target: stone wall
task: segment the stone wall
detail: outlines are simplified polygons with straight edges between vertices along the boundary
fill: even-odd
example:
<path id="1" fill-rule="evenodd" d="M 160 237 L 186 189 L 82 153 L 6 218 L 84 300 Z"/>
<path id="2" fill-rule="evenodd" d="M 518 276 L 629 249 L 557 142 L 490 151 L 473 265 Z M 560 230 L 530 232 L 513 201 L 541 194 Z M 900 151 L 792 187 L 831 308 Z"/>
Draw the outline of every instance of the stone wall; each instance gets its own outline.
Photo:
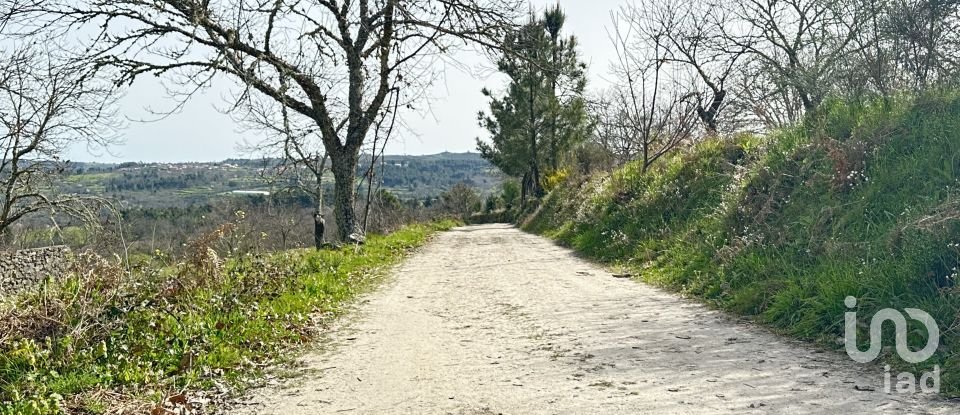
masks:
<path id="1" fill-rule="evenodd" d="M 38 286 L 48 277 L 58 277 L 67 272 L 70 250 L 64 246 L 50 247 L 12 252 L 0 252 L 0 296 L 16 293 Z"/>

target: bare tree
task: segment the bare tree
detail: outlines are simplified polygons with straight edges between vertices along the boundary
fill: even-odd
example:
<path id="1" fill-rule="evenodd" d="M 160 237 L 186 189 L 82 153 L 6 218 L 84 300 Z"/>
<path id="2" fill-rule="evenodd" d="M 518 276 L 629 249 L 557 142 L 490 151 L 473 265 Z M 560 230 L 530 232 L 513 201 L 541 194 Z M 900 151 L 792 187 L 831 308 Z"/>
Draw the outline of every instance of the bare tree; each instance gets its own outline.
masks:
<path id="1" fill-rule="evenodd" d="M 308 135 L 321 141 L 335 178 L 335 210 L 341 239 L 356 231 L 355 188 L 359 152 L 391 90 L 405 87 L 419 80 L 406 77 L 411 68 L 465 40 L 492 47 L 502 37 L 520 6 L 520 0 L 34 0 L 25 6 L 23 0 L 3 0 L 9 10 L 17 6 L 20 10 L 8 15 L 8 30 L 27 34 L 50 30 L 62 34 L 98 31 L 84 47 L 100 67 L 117 68 L 122 72 L 117 84 L 129 83 L 143 75 L 163 76 L 172 83 L 172 92 L 185 101 L 197 90 L 224 75 L 241 84 L 234 109 L 260 100 L 282 108 Z"/>
<path id="2" fill-rule="evenodd" d="M 717 4 L 692 0 L 656 0 L 647 2 L 629 4 L 620 11 L 627 24 L 637 27 L 637 31 L 644 33 L 650 38 L 662 39 L 662 59 L 675 64 L 689 72 L 680 82 L 688 82 L 692 87 L 684 98 L 691 100 L 696 106 L 697 115 L 708 135 L 718 134 L 723 110 L 728 104 L 730 92 L 727 83 L 744 54 L 744 48 L 726 41 L 723 37 L 723 27 L 729 19 L 729 13 Z"/>
<path id="3" fill-rule="evenodd" d="M 261 178 L 267 181 L 277 192 L 293 192 L 308 195 L 313 201 L 314 244 L 317 249 L 321 249 L 325 244 L 326 223 L 324 217 L 324 199 L 325 193 L 324 176 L 329 172 L 327 155 L 322 143 L 308 127 L 295 127 L 287 107 L 272 105 L 270 101 L 258 100 L 251 100 L 241 121 L 266 133 L 261 140 L 251 143 L 245 143 L 242 147 L 245 152 L 264 157 L 264 165 L 261 171 Z"/>
<path id="4" fill-rule="evenodd" d="M 956 34 L 960 26 L 960 0 L 749 0 L 737 3 L 722 3 L 731 17 L 719 26 L 725 43 L 736 46 L 745 53 L 734 81 L 735 92 L 734 109 L 742 116 L 752 111 L 754 118 L 769 128 L 796 122 L 829 95 L 858 100 L 880 97 L 888 98 L 899 91 L 910 90 L 917 92 L 937 86 L 956 85 L 959 65 L 960 36 Z"/>
<path id="5" fill-rule="evenodd" d="M 634 159 L 639 152 L 639 143 L 634 136 L 635 132 L 625 114 L 626 110 L 621 104 L 619 92 L 614 89 L 608 89 L 601 92 L 599 96 L 591 102 L 590 112 L 594 118 L 594 141 L 613 156 L 617 166 L 621 166 Z"/>
<path id="6" fill-rule="evenodd" d="M 802 118 L 804 111 L 803 103 L 794 89 L 785 87 L 779 82 L 777 77 L 765 68 L 762 63 L 754 59 L 745 59 L 738 71 L 731 80 L 733 93 L 727 111 L 730 116 L 737 119 L 738 128 L 757 132 L 785 127 L 799 122 Z"/>
<path id="7" fill-rule="evenodd" d="M 282 192 L 298 192 L 308 195 L 313 201 L 314 243 L 318 250 L 326 245 L 326 225 L 324 205 L 326 190 L 324 178 L 330 171 L 328 167 L 328 157 L 321 141 L 315 137 L 309 127 L 296 127 L 285 107 L 276 108 L 267 104 L 249 106 L 243 122 L 268 133 L 266 137 L 257 142 L 244 144 L 244 149 L 249 153 L 264 157 L 265 165 L 261 176 Z M 370 206 L 373 197 L 372 188 L 378 160 L 382 161 L 386 145 L 396 126 L 401 95 L 395 91 L 387 99 L 388 104 L 382 108 L 371 131 L 373 137 L 369 149 L 372 158 L 364 170 L 362 180 L 357 181 L 357 193 L 365 184 L 367 190 L 360 229 L 366 233 Z M 364 238 L 358 233 L 350 238 L 359 241 Z M 278 124 L 273 123 L 278 119 L 282 121 Z"/>
<path id="8" fill-rule="evenodd" d="M 870 21 L 864 8 L 855 0 L 745 0 L 732 7 L 732 18 L 725 24 L 720 26 L 725 41 L 743 51 L 757 69 L 765 72 L 763 79 L 771 82 L 775 89 L 771 94 L 795 96 L 800 102 L 804 111 L 814 110 L 831 90 L 840 68 L 847 57 L 856 52 L 856 38 Z"/>
<path id="9" fill-rule="evenodd" d="M 396 129 L 400 95 L 394 93 L 390 100 L 390 103 L 381 114 L 374 128 L 373 137 L 370 153 L 369 164 L 364 176 L 366 180 L 366 193 L 363 211 L 362 228 L 364 232 L 368 231 L 370 212 L 375 197 L 379 200 L 382 194 L 379 190 L 382 186 L 382 176 L 385 172 L 385 161 L 384 154 L 388 143 Z M 377 176 L 377 168 L 379 164 L 381 180 L 376 180 L 376 192 L 374 188 L 374 180 Z"/>
<path id="10" fill-rule="evenodd" d="M 960 20 L 958 14 L 960 10 L 960 0 L 890 0 L 886 5 L 885 13 L 887 26 L 886 39 L 894 59 L 911 83 L 910 87 L 915 90 L 921 90 L 933 85 L 953 82 L 960 65 L 957 54 L 960 44 Z"/>
<path id="11" fill-rule="evenodd" d="M 617 54 L 617 60 L 613 66 L 613 71 L 622 84 L 610 98 L 615 116 L 622 124 L 613 127 L 615 131 L 633 141 L 636 154 L 632 157 L 641 160 L 644 172 L 659 159 L 693 136 L 697 116 L 695 105 L 685 98 L 689 94 L 682 92 L 680 83 L 676 82 L 680 77 L 671 60 L 670 41 L 664 30 L 642 31 L 642 27 L 631 21 L 634 16 L 629 7 L 612 16 L 613 24 L 610 35 Z"/>
<path id="12" fill-rule="evenodd" d="M 0 188 L 0 233 L 6 231 L 11 225 L 29 215 L 44 211 L 64 213 L 80 216 L 90 223 L 97 223 L 101 199 L 85 195 L 61 194 L 57 191 L 56 180 L 67 166 L 63 153 L 71 146 L 85 144 L 92 147 L 100 147 L 112 143 L 116 126 L 112 121 L 113 102 L 109 87 L 95 81 L 88 70 L 61 61 L 53 54 L 36 44 L 16 48 L 0 59 L 0 119 L 4 129 L 0 144 Z"/>

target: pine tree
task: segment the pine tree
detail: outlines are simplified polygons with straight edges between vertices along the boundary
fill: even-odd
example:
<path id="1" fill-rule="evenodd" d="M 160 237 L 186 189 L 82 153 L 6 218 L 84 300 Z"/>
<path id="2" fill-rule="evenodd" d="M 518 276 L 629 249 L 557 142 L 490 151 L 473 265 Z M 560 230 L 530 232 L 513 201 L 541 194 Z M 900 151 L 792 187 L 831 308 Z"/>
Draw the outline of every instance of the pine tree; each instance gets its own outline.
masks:
<path id="1" fill-rule="evenodd" d="M 563 11 L 558 6 L 549 9 L 540 20 L 532 16 L 528 23 L 503 41 L 504 52 L 498 62 L 498 70 L 510 78 L 506 94 L 498 99 L 488 88 L 482 92 L 491 99 L 489 114 L 480 113 L 480 122 L 490 133 L 490 143 L 478 139 L 478 147 L 482 155 L 508 175 L 523 178 L 523 194 L 538 197 L 542 195 L 541 176 L 546 167 L 551 171 L 558 171 L 562 156 L 575 144 L 585 138 L 588 124 L 583 92 L 586 82 L 584 65 L 577 54 L 575 37 L 562 38 L 561 33 L 565 20 Z"/>

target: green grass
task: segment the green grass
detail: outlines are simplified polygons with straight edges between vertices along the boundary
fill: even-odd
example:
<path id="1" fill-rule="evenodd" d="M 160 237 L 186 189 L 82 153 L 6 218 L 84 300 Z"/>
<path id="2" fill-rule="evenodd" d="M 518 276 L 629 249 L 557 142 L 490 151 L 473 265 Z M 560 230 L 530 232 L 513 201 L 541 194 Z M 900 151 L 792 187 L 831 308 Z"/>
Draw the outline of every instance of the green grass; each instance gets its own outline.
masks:
<path id="1" fill-rule="evenodd" d="M 83 191 L 97 194 L 105 192 L 105 183 L 110 179 L 120 175 L 116 173 L 87 173 L 89 174 L 77 175 L 68 175 L 63 179 L 66 186 L 79 192 L 82 188 Z"/>
<path id="2" fill-rule="evenodd" d="M 178 265 L 160 270 L 148 267 L 136 270 L 131 278 L 122 268 L 107 263 L 81 260 L 83 271 L 48 285 L 42 292 L 24 295 L 0 310 L 0 414 L 102 413 L 119 405 L 140 405 L 140 412 L 147 412 L 158 403 L 185 390 L 208 389 L 220 380 L 242 388 L 242 379 L 255 376 L 265 364 L 280 362 L 292 347 L 311 341 L 325 323 L 342 312 L 347 302 L 374 284 L 386 269 L 437 231 L 449 229 L 454 223 L 448 222 L 427 225 L 413 225 L 386 236 L 372 236 L 364 246 L 323 251 L 301 250 L 261 256 L 241 255 L 221 262 L 209 252 L 210 241 L 196 243 L 195 255 Z"/>
<path id="3" fill-rule="evenodd" d="M 828 102 L 803 125 L 761 137 L 746 136 L 709 140 L 673 156 L 644 176 L 636 165 L 629 165 L 609 176 L 568 183 L 550 195 L 524 225 L 527 230 L 546 235 L 602 261 L 632 268 L 646 281 L 690 295 L 727 310 L 753 316 L 790 335 L 835 346 L 843 334 L 844 298 L 850 294 L 859 298 L 858 314 L 864 326 L 880 308 L 919 308 L 933 315 L 941 330 L 941 348 L 934 358 L 920 365 L 906 365 L 890 352 L 883 359 L 905 369 L 923 371 L 939 364 L 943 373 L 943 394 L 960 397 L 960 288 L 955 284 L 960 263 L 960 107 L 960 94 L 942 94 L 863 105 Z M 915 348 L 926 343 L 927 331 L 912 325 L 909 340 Z M 893 344 L 892 332 L 884 338 Z"/>

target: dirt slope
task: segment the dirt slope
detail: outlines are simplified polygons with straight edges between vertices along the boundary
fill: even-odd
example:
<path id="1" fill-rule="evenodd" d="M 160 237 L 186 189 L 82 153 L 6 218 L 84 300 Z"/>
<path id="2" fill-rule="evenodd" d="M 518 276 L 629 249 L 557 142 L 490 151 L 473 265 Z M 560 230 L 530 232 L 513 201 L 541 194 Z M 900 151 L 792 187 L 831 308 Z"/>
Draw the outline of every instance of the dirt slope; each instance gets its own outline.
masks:
<path id="1" fill-rule="evenodd" d="M 546 240 L 500 224 L 461 228 L 444 234 L 400 267 L 386 287 L 371 295 L 331 335 L 331 348 L 304 357 L 306 376 L 293 384 L 256 391 L 240 412 L 264 414 L 567 414 L 612 413 L 633 414 L 702 413 L 960 413 L 959 405 L 908 395 L 888 395 L 882 392 L 882 368 L 857 365 L 841 353 L 817 351 L 675 296 L 626 279 L 619 279 Z"/>

